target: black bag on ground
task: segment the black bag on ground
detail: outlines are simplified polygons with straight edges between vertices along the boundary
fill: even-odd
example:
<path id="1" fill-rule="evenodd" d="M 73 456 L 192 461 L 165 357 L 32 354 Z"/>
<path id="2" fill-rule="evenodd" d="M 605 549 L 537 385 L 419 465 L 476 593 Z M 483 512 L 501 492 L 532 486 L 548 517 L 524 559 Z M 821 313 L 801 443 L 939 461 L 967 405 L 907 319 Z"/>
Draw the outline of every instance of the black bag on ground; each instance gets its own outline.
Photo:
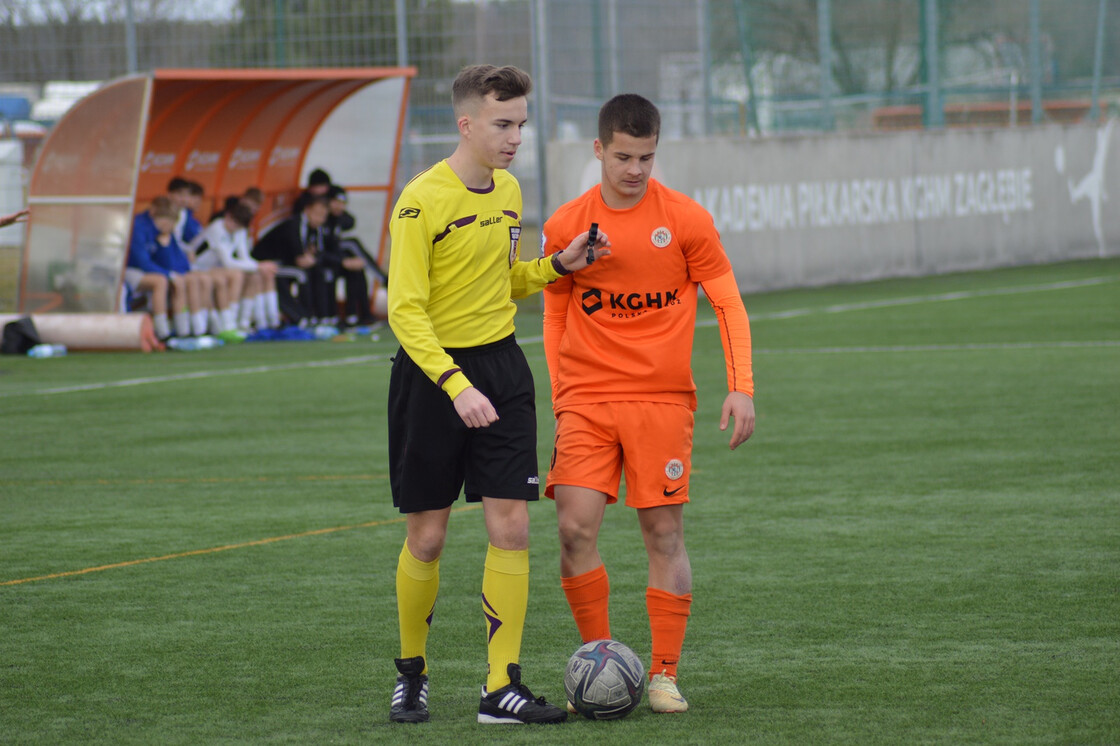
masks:
<path id="1" fill-rule="evenodd" d="M 2 337 L 0 341 L 0 354 L 7 354 L 24 355 L 33 347 L 42 343 L 31 317 L 23 317 L 4 325 Z"/>

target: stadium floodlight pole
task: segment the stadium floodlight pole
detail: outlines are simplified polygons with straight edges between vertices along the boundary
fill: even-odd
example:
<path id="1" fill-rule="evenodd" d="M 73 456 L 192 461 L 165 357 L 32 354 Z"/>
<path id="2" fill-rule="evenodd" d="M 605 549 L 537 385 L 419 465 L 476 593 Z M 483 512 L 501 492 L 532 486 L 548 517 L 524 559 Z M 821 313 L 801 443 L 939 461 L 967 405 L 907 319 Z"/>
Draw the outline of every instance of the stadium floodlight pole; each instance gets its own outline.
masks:
<path id="1" fill-rule="evenodd" d="M 1101 114 L 1099 105 L 1100 83 L 1102 71 L 1105 40 L 1105 27 L 1107 0 L 1099 0 L 1098 16 L 1094 58 L 1091 98 L 1090 120 L 1101 121 Z"/>
<path id="2" fill-rule="evenodd" d="M 286 32 L 285 5 L 284 0 L 274 0 L 273 6 L 274 12 L 274 63 L 276 67 L 283 67 L 287 65 L 286 44 Z"/>
<path id="3" fill-rule="evenodd" d="M 834 117 L 832 104 L 833 92 L 832 75 L 833 61 L 831 0 L 818 0 L 817 7 L 819 47 L 819 63 L 821 110 L 821 124 L 823 130 L 832 130 L 834 126 Z"/>
<path id="4" fill-rule="evenodd" d="M 548 175 L 547 162 L 547 145 L 550 129 L 550 114 L 548 110 L 549 92 L 549 65 L 547 7 L 547 0 L 534 0 L 530 7 L 533 16 L 531 20 L 531 33 L 535 67 L 533 74 L 534 85 L 535 153 L 537 164 L 537 196 L 538 222 L 541 229 L 547 214 Z"/>
<path id="5" fill-rule="evenodd" d="M 609 40 L 609 54 L 610 96 L 618 95 L 621 91 L 621 74 L 619 28 L 617 0 L 607 0 L 607 28 Z"/>
<path id="6" fill-rule="evenodd" d="M 924 52 L 927 83 L 926 102 L 924 116 L 924 124 L 928 127 L 944 127 L 944 110 L 942 101 L 940 72 L 938 0 L 925 0 L 922 16 L 924 36 Z"/>
<path id="7" fill-rule="evenodd" d="M 701 85 L 701 127 L 703 136 L 708 136 L 711 131 L 711 91 L 710 70 L 711 66 L 710 27 L 711 14 L 709 0 L 697 0 L 697 19 Z"/>
<path id="8" fill-rule="evenodd" d="M 397 55 L 396 56 L 398 67 L 407 67 L 409 58 L 407 26 L 407 15 L 406 0 L 395 0 L 395 22 Z"/>
<path id="9" fill-rule="evenodd" d="M 408 66 L 409 62 L 408 30 L 406 0 L 395 0 L 395 26 L 397 55 L 396 53 L 397 66 L 403 68 Z M 410 106 L 406 105 L 402 125 L 403 138 L 400 159 L 400 168 L 405 176 L 400 183 L 405 183 L 412 175 L 412 150 L 410 134 Z M 390 195 L 390 201 L 395 200 L 396 195 Z"/>
<path id="10" fill-rule="evenodd" d="M 1041 81 L 1042 74 L 1040 28 L 1040 0 L 1030 0 L 1029 11 L 1030 38 L 1029 43 L 1029 51 L 1031 78 L 1031 99 L 1032 123 L 1041 123 L 1043 119 Z"/>
<path id="11" fill-rule="evenodd" d="M 137 73 L 138 69 L 137 40 L 133 0 L 125 0 L 125 18 L 127 71 L 129 75 Z"/>

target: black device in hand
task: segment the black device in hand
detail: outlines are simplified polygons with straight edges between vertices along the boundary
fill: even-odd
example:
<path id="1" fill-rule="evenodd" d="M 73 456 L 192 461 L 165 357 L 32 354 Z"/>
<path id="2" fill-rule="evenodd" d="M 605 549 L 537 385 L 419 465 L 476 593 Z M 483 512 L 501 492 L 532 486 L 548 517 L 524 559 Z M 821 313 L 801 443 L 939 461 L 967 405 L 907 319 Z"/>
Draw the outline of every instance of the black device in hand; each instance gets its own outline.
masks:
<path id="1" fill-rule="evenodd" d="M 593 222 L 591 225 L 588 236 L 587 253 L 587 264 L 590 265 L 595 261 L 595 247 L 597 242 L 598 224 Z"/>

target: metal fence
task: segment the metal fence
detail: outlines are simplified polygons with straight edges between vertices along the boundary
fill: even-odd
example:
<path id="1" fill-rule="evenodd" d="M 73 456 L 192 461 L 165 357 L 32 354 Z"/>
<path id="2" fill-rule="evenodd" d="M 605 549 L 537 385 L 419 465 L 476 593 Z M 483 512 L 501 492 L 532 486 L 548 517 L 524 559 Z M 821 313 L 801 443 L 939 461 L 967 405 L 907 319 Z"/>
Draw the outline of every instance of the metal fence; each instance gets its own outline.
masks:
<path id="1" fill-rule="evenodd" d="M 550 137 L 589 136 L 587 124 L 605 97 L 627 89 L 653 97 L 668 111 L 669 135 L 851 129 L 912 125 L 905 111 L 883 112 L 884 107 L 918 107 L 919 125 L 956 124 L 965 108 L 988 113 L 986 123 L 1027 110 L 1028 120 L 1068 117 L 1069 102 L 1091 105 L 1095 88 L 1112 104 L 1120 85 L 1120 2 L 1116 0 L 737 0 L 237 0 L 0 0 L 0 89 L 42 98 L 47 82 L 101 80 L 158 67 L 238 67 L 416 65 L 420 72 L 412 97 L 413 127 L 422 136 L 448 130 L 448 82 L 462 65 L 482 60 L 531 68 L 549 94 L 539 118 Z"/>
<path id="2" fill-rule="evenodd" d="M 995 125 L 1084 118 L 1120 103 L 1120 0 L 616 0 L 0 0 L 0 119 L 13 117 L 10 102 L 21 98 L 31 103 L 30 118 L 50 122 L 82 91 L 60 81 L 96 81 L 155 68 L 413 65 L 420 71 L 411 92 L 409 135 L 401 168 L 409 173 L 447 154 L 454 137 L 449 103 L 451 79 L 461 66 L 478 61 L 517 65 L 532 71 L 539 90 L 531 103 L 531 138 L 543 131 L 546 140 L 592 139 L 598 106 L 614 92 L 636 91 L 656 100 L 664 114 L 663 137 L 911 128 L 924 126 Z M 536 159 L 530 147 L 521 167 L 527 207 L 536 201 Z"/>

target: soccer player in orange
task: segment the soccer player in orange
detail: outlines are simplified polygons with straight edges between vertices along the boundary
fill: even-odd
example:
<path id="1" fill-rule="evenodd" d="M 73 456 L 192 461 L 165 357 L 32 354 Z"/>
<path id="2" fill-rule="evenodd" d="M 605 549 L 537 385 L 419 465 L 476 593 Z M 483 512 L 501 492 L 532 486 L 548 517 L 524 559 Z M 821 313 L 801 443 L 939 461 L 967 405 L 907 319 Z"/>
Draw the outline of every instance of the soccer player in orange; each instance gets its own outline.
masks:
<path id="1" fill-rule="evenodd" d="M 601 184 L 561 207 L 544 225 L 546 254 L 559 251 L 594 222 L 611 235 L 611 259 L 559 280 L 545 288 L 544 339 L 557 424 L 553 463 L 546 482 L 546 495 L 555 499 L 560 537 L 562 586 L 583 641 L 610 638 L 608 576 L 596 545 L 606 506 L 617 501 L 621 475 L 626 474 L 626 505 L 636 508 L 650 564 L 646 597 L 652 636 L 649 697 L 654 712 L 684 712 L 688 707 L 675 682 L 691 603 L 691 570 L 683 536 L 683 506 L 687 501 L 696 395 L 690 367 L 699 286 L 716 312 L 724 350 L 729 391 L 721 409 L 720 430 L 733 423 L 729 445 L 734 450 L 751 436 L 755 422 L 749 322 L 730 264 L 710 215 L 698 203 L 650 178 L 659 135 L 660 117 L 656 107 L 640 95 L 624 94 L 614 97 L 600 109 L 595 155 L 601 162 Z"/>

